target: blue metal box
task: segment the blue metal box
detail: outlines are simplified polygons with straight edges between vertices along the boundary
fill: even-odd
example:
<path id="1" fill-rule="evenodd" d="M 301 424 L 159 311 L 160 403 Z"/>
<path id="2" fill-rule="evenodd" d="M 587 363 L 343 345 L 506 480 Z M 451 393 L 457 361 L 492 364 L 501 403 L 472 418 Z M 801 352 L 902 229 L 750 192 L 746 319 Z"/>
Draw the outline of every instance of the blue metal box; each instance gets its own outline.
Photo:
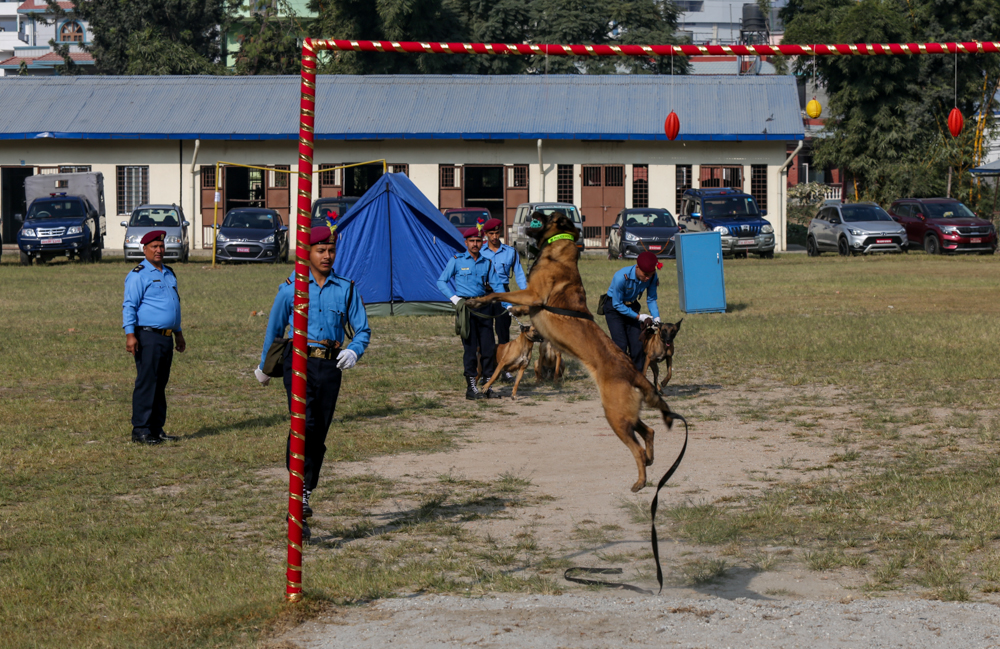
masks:
<path id="1" fill-rule="evenodd" d="M 680 310 L 685 313 L 699 313 L 726 312 L 726 304 L 721 237 L 720 232 L 706 232 L 677 234 L 675 240 Z"/>

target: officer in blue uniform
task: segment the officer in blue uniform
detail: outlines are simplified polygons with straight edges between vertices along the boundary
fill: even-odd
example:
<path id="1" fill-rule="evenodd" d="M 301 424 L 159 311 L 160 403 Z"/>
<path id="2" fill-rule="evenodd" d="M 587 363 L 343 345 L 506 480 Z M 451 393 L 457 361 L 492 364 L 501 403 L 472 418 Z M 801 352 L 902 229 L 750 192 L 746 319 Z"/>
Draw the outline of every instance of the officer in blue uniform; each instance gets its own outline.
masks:
<path id="1" fill-rule="evenodd" d="M 630 358 L 638 370 L 642 371 L 644 360 L 640 337 L 643 322 L 652 317 L 656 323 L 660 322 L 657 300 L 658 277 L 656 273 L 658 260 L 654 253 L 646 251 L 638 256 L 636 265 L 623 268 L 615 273 L 607 292 L 608 298 L 605 308 L 605 316 L 611 338 Z M 640 307 L 639 298 L 645 290 L 648 309 L 651 315 L 638 313 Z"/>
<path id="2" fill-rule="evenodd" d="M 169 378 L 174 348 L 181 353 L 187 348 L 181 329 L 180 300 L 175 276 L 171 268 L 163 263 L 165 230 L 150 231 L 141 238 L 145 259 L 127 275 L 124 283 L 123 326 L 126 336 L 126 350 L 134 356 L 137 373 L 132 399 L 132 441 L 150 445 L 179 439 L 165 434 L 163 428 L 166 416 L 165 388 Z"/>
<path id="3" fill-rule="evenodd" d="M 499 219 L 493 218 L 486 221 L 483 228 L 487 238 L 487 245 L 482 248 L 481 254 L 492 262 L 495 271 L 503 283 L 504 292 L 510 292 L 509 279 L 512 271 L 518 287 L 522 290 L 527 289 L 527 280 L 524 273 L 517 250 L 510 246 L 500 242 L 500 238 L 502 223 Z M 510 342 L 511 315 L 506 310 L 510 305 L 506 303 L 494 306 L 501 314 L 495 320 L 495 328 L 497 339 L 497 344 L 505 344 Z M 511 379 L 510 374 L 506 373 Z"/>
<path id="4" fill-rule="evenodd" d="M 311 227 L 309 259 L 309 291 L 306 423 L 303 486 L 303 518 L 311 517 L 310 494 L 316 487 L 326 449 L 325 442 L 338 399 L 343 370 L 352 369 L 369 344 L 371 333 L 362 299 L 355 290 L 351 280 L 332 274 L 336 253 L 336 238 L 328 226 Z M 268 385 L 270 378 L 261 371 L 267 353 L 275 339 L 284 336 L 286 327 L 293 327 L 294 273 L 278 289 L 270 315 L 264 340 L 261 363 L 255 370 L 255 376 L 262 385 Z M 290 339 L 285 351 L 283 379 L 289 411 L 291 409 L 292 361 L 293 355 Z M 347 324 L 355 331 L 351 343 L 343 348 Z M 289 464 L 290 434 L 286 446 L 286 468 Z"/>
<path id="5" fill-rule="evenodd" d="M 481 254 L 482 235 L 478 227 L 471 227 L 463 233 L 468 252 L 456 255 L 450 260 L 439 277 L 437 285 L 442 294 L 457 306 L 460 300 L 482 296 L 490 292 L 504 292 L 503 283 L 488 258 Z M 464 350 L 463 358 L 464 372 L 467 385 L 466 398 L 471 400 L 479 398 L 500 398 L 491 388 L 483 394 L 476 385 L 477 365 L 477 349 L 482 367 L 482 376 L 487 380 L 494 372 L 496 365 L 495 353 L 496 347 L 491 320 L 472 315 L 470 319 L 469 338 L 462 338 Z M 453 291 L 449 282 L 454 282 Z"/>

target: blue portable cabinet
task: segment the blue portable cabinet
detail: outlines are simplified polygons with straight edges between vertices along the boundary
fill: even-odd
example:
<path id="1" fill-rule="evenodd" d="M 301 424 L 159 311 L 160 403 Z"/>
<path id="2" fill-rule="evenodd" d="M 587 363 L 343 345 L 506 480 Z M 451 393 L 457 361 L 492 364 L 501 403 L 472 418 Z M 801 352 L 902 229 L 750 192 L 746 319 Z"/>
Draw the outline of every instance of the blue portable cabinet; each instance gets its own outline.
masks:
<path id="1" fill-rule="evenodd" d="M 685 313 L 709 313 L 726 311 L 726 304 L 721 237 L 719 232 L 706 232 L 677 234 L 675 240 L 679 299 L 681 311 Z"/>

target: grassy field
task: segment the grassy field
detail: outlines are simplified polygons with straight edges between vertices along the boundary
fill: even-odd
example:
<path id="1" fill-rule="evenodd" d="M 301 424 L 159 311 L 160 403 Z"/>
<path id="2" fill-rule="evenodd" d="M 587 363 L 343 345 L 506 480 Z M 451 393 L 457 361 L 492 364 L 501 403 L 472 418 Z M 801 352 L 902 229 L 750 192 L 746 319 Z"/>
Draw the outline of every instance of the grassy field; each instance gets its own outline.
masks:
<path id="1" fill-rule="evenodd" d="M 284 607 L 283 456 L 288 417 L 281 387 L 260 388 L 252 378 L 267 319 L 250 313 L 269 310 L 276 288 L 292 268 L 177 266 L 189 351 L 175 357 L 168 397 L 167 432 L 184 440 L 152 449 L 129 444 L 130 393 L 135 371 L 120 328 L 122 282 L 131 266 L 118 262 L 21 268 L 5 257 L 0 269 L 0 537 L 0 647 L 205 647 L 246 646 L 325 602 L 351 602 L 406 591 L 558 590 L 544 577 L 513 579 L 503 569 L 526 555 L 538 566 L 559 565 L 525 537 L 510 548 L 465 533 L 461 521 L 493 515 L 512 503 L 530 504 L 526 481 L 511 475 L 488 484 L 440 476 L 440 487 L 407 516 L 407 540 L 368 551 L 327 543 L 332 551 L 307 557 L 309 606 Z M 803 485 L 775 485 L 754 501 L 675 508 L 663 514 L 673 533 L 712 546 L 773 541 L 798 544 L 809 567 L 868 566 L 872 593 L 911 579 L 944 597 L 958 600 L 1000 584 L 994 560 L 999 509 L 995 494 L 1000 325 L 997 291 L 1000 260 L 989 257 L 942 258 L 917 253 L 897 257 L 808 259 L 803 255 L 726 262 L 728 313 L 686 317 L 681 352 L 685 384 L 833 387 L 839 396 L 825 403 L 733 404 L 749 422 L 789 417 L 802 422 L 802 434 L 819 436 L 840 449 L 835 476 Z M 329 462 L 408 450 L 445 451 L 483 405 L 462 400 L 460 349 L 449 317 L 374 319 L 371 349 L 345 380 L 327 456 Z M 392 481 L 374 477 L 343 479 L 324 475 L 323 486 L 356 512 L 396 492 Z M 580 261 L 592 310 L 619 263 L 588 257 Z M 665 320 L 679 318 L 672 261 L 661 272 L 661 312 Z M 556 398 L 588 398 L 588 379 L 574 376 Z M 834 422 L 822 418 L 830 405 L 849 405 L 851 413 Z M 345 538 L 379 532 L 356 522 L 338 532 Z M 671 404 L 687 414 L 708 416 L 690 399 Z M 450 539 L 446 552 L 436 552 L 440 538 Z"/>

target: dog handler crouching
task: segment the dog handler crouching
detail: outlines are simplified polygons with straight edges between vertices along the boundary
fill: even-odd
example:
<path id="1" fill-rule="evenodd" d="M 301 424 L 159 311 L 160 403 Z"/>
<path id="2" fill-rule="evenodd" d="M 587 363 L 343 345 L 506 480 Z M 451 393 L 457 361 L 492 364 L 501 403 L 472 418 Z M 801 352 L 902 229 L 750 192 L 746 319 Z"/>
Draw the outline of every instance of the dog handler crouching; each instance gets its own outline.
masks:
<path id="1" fill-rule="evenodd" d="M 336 252 L 336 240 L 329 227 L 321 226 L 311 228 L 309 259 L 309 292 L 306 418 L 303 494 L 303 518 L 311 517 L 310 494 L 316 487 L 326 448 L 325 442 L 333 417 L 341 385 L 342 371 L 352 368 L 368 346 L 370 338 L 370 330 L 363 301 L 353 290 L 353 282 L 332 273 Z M 254 372 L 258 380 L 265 387 L 271 379 L 261 369 L 273 341 L 284 335 L 286 326 L 292 327 L 294 292 L 294 274 L 279 287 L 272 308 L 264 340 L 261 364 Z M 290 338 L 285 348 L 283 379 L 290 411 L 292 398 L 292 342 Z M 354 329 L 353 341 L 342 349 L 346 323 Z M 290 434 L 286 446 L 286 469 L 289 465 Z"/>
<path id="2" fill-rule="evenodd" d="M 640 336 L 643 322 L 652 317 L 655 323 L 660 321 L 657 300 L 658 277 L 656 273 L 658 261 L 654 253 L 646 251 L 638 256 L 636 265 L 623 268 L 614 274 L 608 292 L 608 306 L 605 306 L 605 316 L 611 338 L 622 351 L 628 355 L 637 369 L 641 371 L 644 363 L 642 346 Z M 639 300 L 644 290 L 646 291 L 648 308 L 651 315 L 638 313 L 640 307 Z"/>
<path id="3" fill-rule="evenodd" d="M 468 317 L 468 337 L 462 336 L 464 352 L 463 357 L 464 373 L 467 385 L 466 398 L 472 400 L 479 398 L 501 398 L 491 388 L 482 393 L 476 384 L 478 350 L 484 379 L 492 376 L 496 366 L 496 345 L 494 337 L 492 320 L 477 316 L 464 310 L 464 299 L 483 296 L 489 292 L 504 293 L 503 283 L 497 274 L 491 261 L 480 253 L 483 239 L 478 227 L 470 227 L 463 234 L 468 252 L 453 256 L 437 280 L 438 289 L 459 309 L 458 317 Z M 448 284 L 454 279 L 454 293 Z"/>

